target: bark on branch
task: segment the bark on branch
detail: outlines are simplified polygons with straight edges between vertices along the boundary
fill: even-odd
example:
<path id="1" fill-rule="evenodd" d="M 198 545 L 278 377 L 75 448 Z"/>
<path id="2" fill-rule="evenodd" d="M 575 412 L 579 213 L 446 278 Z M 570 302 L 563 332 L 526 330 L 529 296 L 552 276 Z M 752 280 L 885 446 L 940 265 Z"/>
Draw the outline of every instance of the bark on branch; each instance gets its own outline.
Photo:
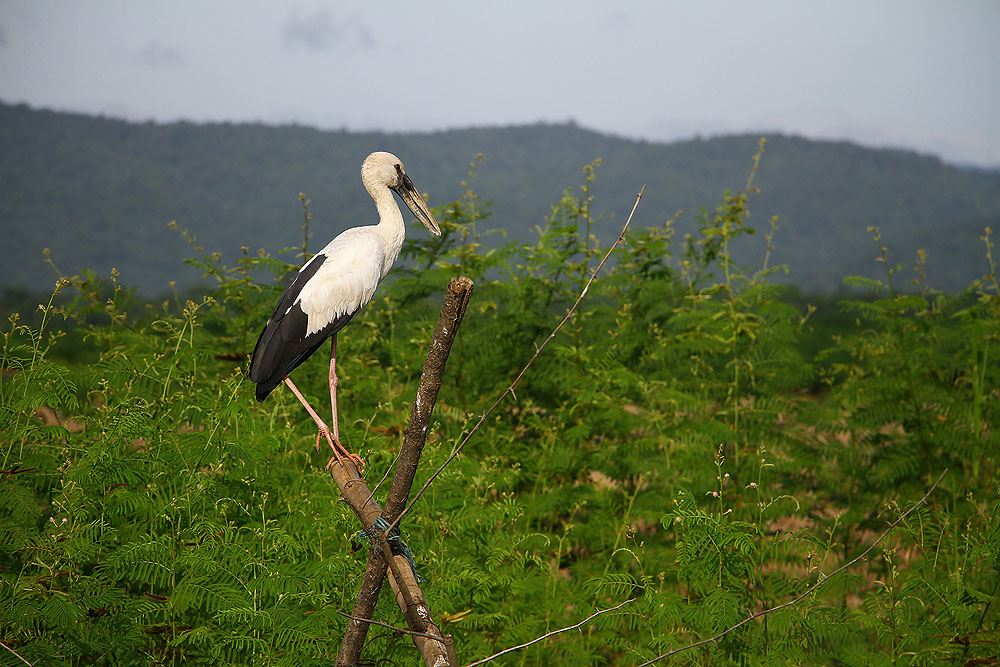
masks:
<path id="1" fill-rule="evenodd" d="M 406 505 L 424 445 L 431 415 L 441 384 L 444 370 L 454 339 L 472 293 L 473 283 L 469 278 L 461 277 L 452 280 L 447 290 L 435 331 L 432 337 L 384 511 L 380 508 L 353 465 L 332 467 L 331 471 L 346 500 L 354 509 L 366 530 L 371 532 L 379 516 L 393 525 Z M 433 621 L 423 595 L 405 558 L 392 554 L 384 532 L 375 531 L 379 539 L 371 544 L 368 563 L 336 664 L 345 667 L 357 665 L 369 625 L 361 619 L 371 619 L 378 596 L 388 571 L 391 586 L 409 627 L 415 634 L 414 641 L 426 664 L 436 666 L 457 665 L 450 636 L 444 638 Z M 432 635 L 441 639 L 431 639 L 424 635 Z"/>

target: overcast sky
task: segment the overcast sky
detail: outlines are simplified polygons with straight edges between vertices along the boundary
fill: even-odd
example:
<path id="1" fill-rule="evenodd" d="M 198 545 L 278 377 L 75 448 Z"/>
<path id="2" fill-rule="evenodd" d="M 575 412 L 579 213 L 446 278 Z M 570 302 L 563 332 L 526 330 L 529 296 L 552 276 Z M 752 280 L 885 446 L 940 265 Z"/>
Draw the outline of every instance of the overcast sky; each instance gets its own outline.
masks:
<path id="1" fill-rule="evenodd" d="M 98 113 L 132 119 L 295 122 L 329 128 L 412 130 L 572 120 L 591 129 L 654 140 L 747 131 L 781 131 L 810 137 L 848 139 L 870 145 L 912 148 L 958 163 L 1000 167 L 1000 0 L 678 1 L 674 2 L 408 1 L 349 2 L 214 0 L 122 1 L 0 0 L 0 100 L 50 108 Z"/>

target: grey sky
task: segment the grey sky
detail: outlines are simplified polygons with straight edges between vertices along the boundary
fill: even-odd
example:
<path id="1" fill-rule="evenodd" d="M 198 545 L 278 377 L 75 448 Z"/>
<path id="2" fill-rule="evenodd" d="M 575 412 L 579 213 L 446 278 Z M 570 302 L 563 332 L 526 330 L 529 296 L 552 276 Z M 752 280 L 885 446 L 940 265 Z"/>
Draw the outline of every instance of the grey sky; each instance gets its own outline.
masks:
<path id="1" fill-rule="evenodd" d="M 505 2 L 283 2 L 174 0 L 167 2 L 0 0 L 0 100 L 140 119 L 296 122 L 330 128 L 406 130 L 573 120 L 588 128 L 654 140 L 744 131 L 775 131 L 918 149 L 964 164 L 1000 166 L 1000 0 L 807 1 L 547 2 L 512 0 Z"/>

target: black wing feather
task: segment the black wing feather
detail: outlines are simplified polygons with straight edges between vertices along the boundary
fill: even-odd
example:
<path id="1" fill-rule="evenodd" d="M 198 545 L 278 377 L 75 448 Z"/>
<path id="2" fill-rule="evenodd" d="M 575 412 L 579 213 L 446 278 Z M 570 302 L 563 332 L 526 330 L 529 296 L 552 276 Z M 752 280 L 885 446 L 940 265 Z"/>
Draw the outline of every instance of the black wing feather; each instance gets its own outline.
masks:
<path id="1" fill-rule="evenodd" d="M 255 346 L 250 363 L 249 379 L 257 384 L 256 399 L 262 401 L 296 368 L 315 352 L 324 341 L 338 331 L 352 319 L 355 313 L 347 313 L 335 319 L 320 330 L 306 336 L 309 319 L 296 301 L 301 291 L 327 258 L 323 255 L 316 255 L 297 275 L 293 281 L 286 289 L 260 335 Z"/>

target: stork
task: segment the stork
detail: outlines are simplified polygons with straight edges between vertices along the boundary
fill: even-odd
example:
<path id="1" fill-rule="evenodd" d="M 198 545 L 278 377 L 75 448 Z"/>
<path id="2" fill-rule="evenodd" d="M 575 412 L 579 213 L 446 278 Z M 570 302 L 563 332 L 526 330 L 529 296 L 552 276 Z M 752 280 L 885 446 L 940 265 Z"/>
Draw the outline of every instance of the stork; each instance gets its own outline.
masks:
<path id="1" fill-rule="evenodd" d="M 315 421 L 318 429 L 316 445 L 318 451 L 322 438 L 326 439 L 335 454 L 326 467 L 347 458 L 363 466 L 360 457 L 351 453 L 340 443 L 337 413 L 336 387 L 338 383 L 336 371 L 337 334 L 369 301 L 399 255 L 405 234 L 403 216 L 391 193 L 396 192 L 419 221 L 434 235 L 441 235 L 439 226 L 421 195 L 405 172 L 399 158 L 387 152 L 374 152 L 364 160 L 361 170 L 362 182 L 375 203 L 379 216 L 379 224 L 346 229 L 303 265 L 283 294 L 258 339 L 251 358 L 249 377 L 256 385 L 256 400 L 262 402 L 283 381 Z M 333 429 L 325 423 L 288 376 L 323 344 L 327 337 L 331 339 L 329 378 Z"/>

